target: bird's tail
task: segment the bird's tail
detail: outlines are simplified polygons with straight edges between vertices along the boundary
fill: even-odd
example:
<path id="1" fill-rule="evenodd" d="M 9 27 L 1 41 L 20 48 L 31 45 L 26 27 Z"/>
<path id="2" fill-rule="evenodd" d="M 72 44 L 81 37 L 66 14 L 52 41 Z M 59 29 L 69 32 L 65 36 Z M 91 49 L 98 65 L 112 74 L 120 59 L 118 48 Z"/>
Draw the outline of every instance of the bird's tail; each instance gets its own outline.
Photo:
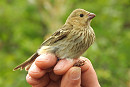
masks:
<path id="1" fill-rule="evenodd" d="M 14 71 L 19 69 L 23 70 L 23 68 L 26 68 L 27 71 L 29 69 L 31 65 L 38 56 L 39 56 L 38 53 L 34 53 L 31 57 L 24 62 L 13 69 Z"/>

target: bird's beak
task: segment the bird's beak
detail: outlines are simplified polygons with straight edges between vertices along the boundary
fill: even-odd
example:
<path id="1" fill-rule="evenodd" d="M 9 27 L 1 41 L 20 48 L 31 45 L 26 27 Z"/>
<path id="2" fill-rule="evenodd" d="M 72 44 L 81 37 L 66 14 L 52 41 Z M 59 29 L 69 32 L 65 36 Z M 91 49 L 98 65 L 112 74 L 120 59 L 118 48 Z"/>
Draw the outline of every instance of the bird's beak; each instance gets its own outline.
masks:
<path id="1" fill-rule="evenodd" d="M 93 13 L 89 13 L 88 16 L 89 21 L 90 20 L 94 18 L 96 15 Z"/>

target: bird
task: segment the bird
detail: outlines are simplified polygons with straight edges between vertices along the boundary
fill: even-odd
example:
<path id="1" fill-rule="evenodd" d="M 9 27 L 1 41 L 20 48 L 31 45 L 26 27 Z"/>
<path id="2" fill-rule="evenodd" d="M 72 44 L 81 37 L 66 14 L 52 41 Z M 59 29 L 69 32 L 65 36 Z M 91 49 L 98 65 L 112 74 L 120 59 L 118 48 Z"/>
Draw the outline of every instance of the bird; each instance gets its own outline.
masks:
<path id="1" fill-rule="evenodd" d="M 90 24 L 91 24 L 92 19 L 96 16 L 95 14 L 90 12 L 83 9 L 78 8 L 73 11 L 72 12 L 68 17 L 64 25 L 55 32 L 47 39 L 44 41 L 43 42 L 37 51 L 29 58 L 24 62 L 13 69 L 14 71 L 18 69 L 19 69 L 23 70 L 24 68 L 28 71 L 31 65 L 35 60 L 37 57 L 45 53 L 51 53 L 55 54 L 57 58 L 62 59 L 73 59 L 78 58 L 94 43 L 95 39 L 95 34 L 93 29 Z"/>

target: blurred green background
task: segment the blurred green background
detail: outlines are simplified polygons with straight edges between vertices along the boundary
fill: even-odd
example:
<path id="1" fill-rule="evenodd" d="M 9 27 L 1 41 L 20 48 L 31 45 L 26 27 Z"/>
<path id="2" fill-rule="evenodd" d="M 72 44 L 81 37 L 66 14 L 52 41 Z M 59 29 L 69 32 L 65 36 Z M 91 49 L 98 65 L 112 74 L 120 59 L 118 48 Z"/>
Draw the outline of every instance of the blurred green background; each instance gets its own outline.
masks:
<path id="1" fill-rule="evenodd" d="M 84 56 L 90 59 L 97 73 L 98 78 L 100 83 L 102 87 L 130 87 L 130 30 L 130 0 L 0 0 L 0 87 L 31 87 L 26 81 L 25 79 L 27 72 L 23 70 L 24 71 L 12 71 L 14 67 L 24 61 L 33 54 L 44 40 L 56 30 L 63 25 L 67 17 L 74 9 L 78 8 L 82 8 L 96 14 L 96 16 L 93 20 L 91 24 L 96 34 L 96 40 L 94 44 L 84 53 Z"/>

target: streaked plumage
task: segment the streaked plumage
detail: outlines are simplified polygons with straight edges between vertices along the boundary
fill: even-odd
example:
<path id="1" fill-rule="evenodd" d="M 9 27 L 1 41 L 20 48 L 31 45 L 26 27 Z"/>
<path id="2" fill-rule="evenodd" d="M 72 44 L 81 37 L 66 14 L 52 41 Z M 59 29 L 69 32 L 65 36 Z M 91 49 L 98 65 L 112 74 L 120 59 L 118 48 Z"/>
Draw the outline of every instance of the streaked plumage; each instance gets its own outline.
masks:
<path id="1" fill-rule="evenodd" d="M 32 65 L 30 64 L 40 55 L 47 52 L 48 53 L 53 53 L 60 59 L 68 58 L 70 59 L 74 58 L 78 58 L 91 46 L 95 39 L 95 34 L 91 26 L 90 25 L 91 19 L 95 17 L 95 14 L 89 12 L 82 9 L 77 9 L 73 11 L 67 19 L 67 20 L 63 26 L 59 29 L 52 35 L 46 40 L 41 44 L 41 46 L 33 56 L 32 56 L 26 61 L 20 65 L 15 68 L 14 70 L 18 70 L 16 69 L 20 68 L 22 69 L 28 65 Z M 29 69 L 30 66 L 26 68 Z"/>

